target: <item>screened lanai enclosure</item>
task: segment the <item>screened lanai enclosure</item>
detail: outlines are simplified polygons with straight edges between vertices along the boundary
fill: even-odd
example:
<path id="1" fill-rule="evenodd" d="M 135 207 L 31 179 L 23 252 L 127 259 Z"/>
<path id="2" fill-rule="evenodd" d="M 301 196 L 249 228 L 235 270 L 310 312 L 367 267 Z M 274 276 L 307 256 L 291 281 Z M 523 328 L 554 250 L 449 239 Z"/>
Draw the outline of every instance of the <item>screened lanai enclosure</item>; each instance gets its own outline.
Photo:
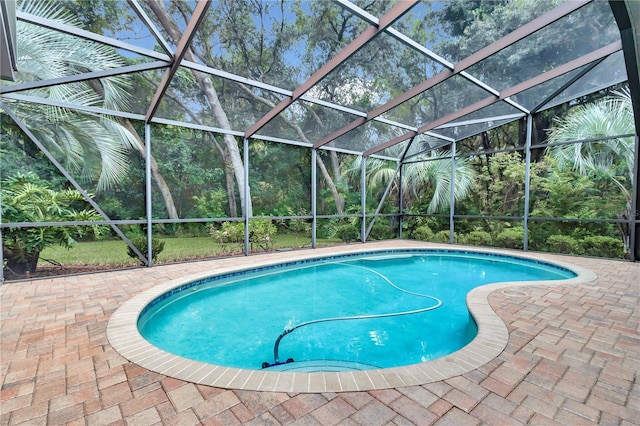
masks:
<path id="1" fill-rule="evenodd" d="M 640 119 L 639 42 L 640 3 L 635 1 L 533 0 L 351 0 L 127 0 L 2 1 L 0 90 L 3 280 L 207 258 L 398 238 L 636 260 L 640 258 L 638 207 L 638 131 Z"/>

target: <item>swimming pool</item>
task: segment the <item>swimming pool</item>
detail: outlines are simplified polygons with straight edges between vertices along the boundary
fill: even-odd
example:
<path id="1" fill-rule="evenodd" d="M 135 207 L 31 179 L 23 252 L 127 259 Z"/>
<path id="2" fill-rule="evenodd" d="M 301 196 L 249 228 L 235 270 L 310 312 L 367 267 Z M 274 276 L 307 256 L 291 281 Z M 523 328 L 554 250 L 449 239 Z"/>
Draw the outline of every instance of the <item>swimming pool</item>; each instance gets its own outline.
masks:
<path id="1" fill-rule="evenodd" d="M 139 318 L 138 327 L 143 337 L 163 350 L 194 360 L 237 368 L 256 369 L 274 365 L 281 370 L 326 371 L 396 367 L 431 360 L 456 351 L 471 341 L 478 331 L 465 305 L 466 294 L 475 287 L 494 282 L 568 279 L 576 276 L 572 272 L 548 264 L 501 256 L 462 252 L 404 250 L 317 259 L 308 262 L 280 265 L 258 271 L 213 277 L 155 299 Z M 281 366 L 283 360 L 296 360 L 295 364 Z"/>
<path id="2" fill-rule="evenodd" d="M 284 272 L 284 264 L 275 265 L 266 258 L 238 259 L 236 267 L 225 267 L 224 271 L 229 273 L 219 274 L 214 278 L 199 276 L 176 280 L 143 293 L 126 303 L 111 319 L 107 333 L 113 346 L 125 357 L 150 369 L 187 380 L 224 387 L 263 390 L 331 391 L 372 389 L 429 382 L 470 370 L 489 361 L 503 349 L 508 338 L 506 327 L 486 304 L 486 295 L 502 285 L 497 284 L 485 285 L 472 290 L 468 296 L 468 306 L 479 326 L 478 336 L 462 349 L 432 361 L 422 362 L 422 358 L 405 367 L 387 368 L 346 373 L 315 373 L 303 374 L 303 370 L 292 370 L 296 374 L 275 372 L 270 368 L 261 370 L 260 364 L 265 361 L 273 362 L 273 342 L 288 325 L 311 318 L 288 318 L 273 322 L 277 328 L 265 334 L 266 351 L 250 357 L 251 367 L 241 369 L 222 361 L 204 361 L 193 360 L 159 349 L 142 338 L 136 326 L 136 322 L 155 310 L 171 299 L 180 299 L 191 292 L 204 294 L 212 290 L 227 292 L 239 283 L 222 282 L 226 280 L 235 281 L 250 275 L 246 268 L 249 264 L 257 264 L 257 273 L 264 277 Z M 306 343 L 302 346 L 312 348 L 310 359 L 340 361 L 342 356 L 317 356 L 319 346 L 331 347 L 326 342 L 335 339 L 354 339 L 351 334 L 343 332 L 328 333 L 331 339 L 315 337 L 319 329 L 336 325 L 329 322 L 325 324 L 315 324 L 297 329 L 282 339 L 280 350 L 282 361 L 290 357 L 304 362 L 304 353 L 299 355 L 295 346 L 301 337 Z M 367 276 L 377 295 L 387 285 L 382 278 L 376 281 L 365 270 L 374 259 L 364 261 L 356 258 L 359 253 L 349 253 L 348 259 L 331 256 L 321 261 L 322 268 L 350 269 L 352 274 Z M 355 340 L 361 342 L 371 342 L 375 347 L 392 348 L 393 330 L 387 330 L 387 340 L 378 327 L 371 327 L 371 323 L 387 320 L 374 319 L 349 321 L 349 329 L 363 326 L 366 321 L 370 323 L 364 339 Z M 407 253 L 392 253 L 386 250 L 365 254 L 388 264 L 407 262 L 430 262 L 437 258 L 442 262 L 441 254 L 429 253 L 429 259 L 424 259 L 418 251 Z M 426 299 L 401 295 L 399 309 L 422 309 L 435 303 Z M 321 265 L 310 266 L 309 253 L 287 253 L 286 258 L 294 260 L 289 266 L 299 269 L 313 269 Z M 348 361 L 378 367 L 387 367 L 386 361 L 367 362 L 361 357 Z M 255 327 L 268 329 L 272 322 L 261 318 L 249 322 Z M 455 257 L 470 256 L 470 251 L 445 250 Z M 522 260 L 517 256 L 508 256 L 506 265 L 516 265 Z M 533 264 L 536 269 L 550 267 L 549 262 L 536 260 Z M 565 277 L 574 275 L 564 268 L 554 269 Z M 307 280 L 296 289 L 320 285 Z M 481 254 L 492 263 L 499 259 L 490 253 Z M 464 312 L 466 325 L 473 324 L 465 307 Z M 541 276 L 518 277 L 539 282 Z M 463 301 L 468 290 L 462 290 L 457 297 Z M 582 281 L 570 278 L 558 282 L 569 283 Z M 391 282 L 400 281 L 401 287 L 409 285 L 392 276 Z M 328 253 L 339 251 L 334 248 L 316 251 Z M 358 247 L 348 247 L 341 250 L 356 252 Z M 426 273 L 419 276 L 426 282 Z M 392 353 L 405 352 L 396 348 Z M 388 271 L 383 271 L 383 275 L 393 275 Z M 443 307 L 425 313 L 435 313 Z M 487 282 L 494 281 L 485 274 Z M 444 282 L 441 276 L 434 281 Z M 436 326 L 422 326 L 430 330 Z M 363 314 L 356 311 L 345 314 Z M 509 287 L 520 285 L 512 282 Z M 338 363 L 337 369 L 344 367 Z"/>

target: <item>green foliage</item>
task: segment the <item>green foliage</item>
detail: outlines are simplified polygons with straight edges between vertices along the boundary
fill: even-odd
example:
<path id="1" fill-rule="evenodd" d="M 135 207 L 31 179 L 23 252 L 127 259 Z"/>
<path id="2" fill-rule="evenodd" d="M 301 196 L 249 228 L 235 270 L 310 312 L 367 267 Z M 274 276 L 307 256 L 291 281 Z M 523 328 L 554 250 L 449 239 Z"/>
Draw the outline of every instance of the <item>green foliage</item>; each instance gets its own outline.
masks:
<path id="1" fill-rule="evenodd" d="M 591 138 L 616 136 L 635 133 L 632 104 L 630 90 L 626 88 L 596 102 L 576 107 L 567 116 L 554 120 L 554 126 L 549 133 L 549 143 L 576 141 Z M 627 191 L 620 181 L 620 177 L 632 178 L 634 159 L 634 142 L 632 137 L 593 142 L 554 146 L 548 150 L 549 155 L 555 159 L 560 169 L 569 169 L 577 171 L 580 175 L 589 175 L 604 179 L 610 179 L 619 184 L 622 190 Z"/>
<path id="2" fill-rule="evenodd" d="M 556 145 L 548 150 L 548 155 L 554 159 L 554 163 L 561 172 L 568 169 L 582 176 L 587 176 L 597 189 L 603 192 L 601 197 L 607 199 L 606 203 L 594 203 L 594 210 L 598 211 L 604 208 L 609 210 L 606 217 L 630 216 L 628 207 L 631 203 L 631 191 L 630 184 L 633 180 L 634 159 L 636 155 L 633 138 L 614 138 L 593 142 L 582 142 Z M 589 104 L 583 105 L 576 108 L 563 118 L 555 120 L 554 125 L 549 134 L 549 141 L 554 143 L 567 142 L 600 137 L 612 137 L 627 134 L 632 134 L 636 131 L 634 123 L 631 95 L 628 87 L 615 92 L 610 96 Z M 629 251 L 630 233 L 628 227 L 622 232 L 623 250 Z M 613 253 L 615 248 L 607 251 Z"/>
<path id="3" fill-rule="evenodd" d="M 480 230 L 476 230 L 464 235 L 460 235 L 459 241 L 461 244 L 465 244 L 477 246 L 492 246 L 492 239 L 491 234 L 485 231 Z"/>
<path id="4" fill-rule="evenodd" d="M 186 223 L 174 223 L 154 224 L 154 235 L 157 235 L 171 237 L 209 237 L 209 229 L 206 223 L 188 222 Z"/>
<path id="5" fill-rule="evenodd" d="M 231 252 L 242 250 L 244 243 L 244 221 L 237 221 L 235 222 L 223 222 L 219 229 L 216 224 L 209 225 L 209 233 L 224 250 Z M 249 239 L 252 249 L 257 247 L 265 251 L 272 247 L 272 238 L 277 232 L 277 227 L 271 221 L 263 220 L 249 222 Z"/>
<path id="6" fill-rule="evenodd" d="M 409 237 L 413 239 L 425 241 L 432 241 L 434 237 L 434 234 L 430 227 L 426 225 L 423 225 L 416 228 L 410 233 Z"/>
<path id="7" fill-rule="evenodd" d="M 568 235 L 550 235 L 546 240 L 546 245 L 549 250 L 556 253 L 573 254 L 581 254 L 581 249 L 580 245 L 576 239 Z"/>
<path id="8" fill-rule="evenodd" d="M 258 221 L 251 221 L 249 225 L 249 240 L 253 248 L 255 245 L 265 251 L 272 247 L 272 237 L 277 234 L 277 228 L 272 221 L 264 220 Z"/>
<path id="9" fill-rule="evenodd" d="M 10 172 L 8 166 L 3 168 L 3 176 L 10 174 L 33 172 L 43 180 L 51 183 L 55 188 L 64 185 L 66 179 L 44 155 L 9 118 L 0 110 L 0 158 L 3 165 L 10 165 Z"/>
<path id="10" fill-rule="evenodd" d="M 234 216 L 239 212 L 232 214 L 228 190 L 235 194 L 234 182 L 225 180 L 225 166 L 223 158 L 216 146 L 220 146 L 214 134 L 198 130 L 181 128 L 177 126 L 159 126 L 153 126 L 153 145 L 158 168 L 165 180 L 180 216 L 185 218 L 202 217 L 208 218 Z M 153 191 L 155 211 L 162 212 L 162 201 L 160 191 Z"/>
<path id="11" fill-rule="evenodd" d="M 308 220 L 304 219 L 286 219 L 282 220 L 277 220 L 276 223 L 279 231 L 294 233 L 299 234 L 305 234 L 310 236 L 311 232 L 311 224 Z M 282 216 L 307 216 L 308 212 L 304 209 L 301 209 L 296 212 L 291 206 L 286 206 L 285 214 Z"/>
<path id="12" fill-rule="evenodd" d="M 360 229 L 352 224 L 345 224 L 336 227 L 333 236 L 339 239 L 343 242 L 349 242 L 356 241 L 360 240 Z"/>
<path id="13" fill-rule="evenodd" d="M 288 145 L 266 142 L 259 140 L 252 140 L 250 147 L 251 162 L 250 177 L 254 215 L 259 216 L 283 216 L 292 215 L 297 212 L 310 210 L 311 202 L 310 188 L 308 184 L 310 180 L 310 151 L 304 148 Z"/>
<path id="14" fill-rule="evenodd" d="M 535 206 L 531 213 L 535 216 L 544 217 L 566 217 L 571 218 L 580 217 L 579 214 L 591 216 L 589 207 L 583 207 L 583 201 L 593 193 L 593 184 L 591 180 L 585 177 L 581 177 L 571 173 L 569 174 L 553 171 L 549 176 L 540 178 L 540 190 L 536 198 Z"/>
<path id="15" fill-rule="evenodd" d="M 549 174 L 541 176 L 533 176 L 532 180 L 538 190 L 532 196 L 532 215 L 539 217 L 557 217 L 587 219 L 608 218 L 615 218 L 626 206 L 625 196 L 609 181 L 597 181 L 588 176 L 581 175 L 574 171 L 566 169 L 561 171 L 556 168 L 552 159 L 548 159 L 551 165 Z M 615 235 L 615 231 L 611 224 L 579 223 L 568 221 L 555 221 L 547 223 L 543 226 L 537 225 L 530 228 L 530 240 L 533 247 L 552 250 L 547 244 L 547 239 L 554 235 L 561 235 L 570 236 L 577 241 L 592 235 Z M 579 254 L 580 250 L 572 252 Z"/>
<path id="16" fill-rule="evenodd" d="M 470 197 L 462 202 L 457 210 L 466 214 L 478 214 L 508 216 L 522 216 L 524 209 L 524 199 L 525 165 L 522 157 L 516 152 L 498 153 L 486 158 L 483 164 L 481 157 L 477 158 L 476 167 L 481 168 L 477 178 L 474 182 Z"/>
<path id="17" fill-rule="evenodd" d="M 497 234 L 495 238 L 495 242 L 496 246 L 505 248 L 518 249 L 523 249 L 524 233 L 524 228 L 519 226 L 515 226 L 517 227 L 507 228 Z"/>
<path id="18" fill-rule="evenodd" d="M 376 219 L 367 239 L 370 240 L 382 240 L 394 238 L 395 234 L 389 223 L 385 222 L 385 218 L 380 217 Z"/>
<path id="19" fill-rule="evenodd" d="M 583 239 L 580 244 L 585 255 L 598 257 L 619 258 L 624 258 L 624 248 L 622 240 L 607 236 L 588 236 Z"/>
<path id="20" fill-rule="evenodd" d="M 420 239 L 425 239 L 423 238 L 414 237 L 414 233 L 420 228 L 426 226 L 430 231 L 423 231 L 432 234 L 437 230 L 449 229 L 449 219 L 435 217 L 415 216 L 406 216 L 403 221 L 403 234 L 409 238 Z M 407 213 L 414 214 L 414 209 L 409 209 Z"/>
<path id="21" fill-rule="evenodd" d="M 214 190 L 200 196 L 196 195 L 193 196 L 195 210 L 196 210 L 198 217 L 205 218 L 225 217 L 226 215 L 224 208 L 227 202 L 227 193 L 223 190 Z"/>
<path id="22" fill-rule="evenodd" d="M 544 217 L 590 219 L 615 218 L 625 209 L 626 203 L 625 193 L 611 180 L 599 178 L 595 175 L 583 175 L 570 168 L 560 168 L 554 158 L 546 156 L 531 165 L 530 205 L 532 217 Z M 487 163 L 483 164 L 474 187 L 473 195 L 457 205 L 456 213 L 470 214 L 523 215 L 524 175 L 524 162 L 522 157 L 515 153 L 498 153 L 487 159 Z M 616 228 L 610 224 L 564 221 L 542 222 L 530 222 L 529 231 L 529 243 L 532 248 L 538 250 L 566 252 L 579 255 L 584 251 L 567 240 L 551 238 L 553 236 L 566 236 L 578 242 L 589 236 L 597 235 L 616 236 Z M 493 245 L 508 248 L 523 248 L 522 228 L 504 228 L 504 222 L 489 220 L 481 228 L 493 236 Z M 461 237 L 461 242 L 465 242 L 467 235 L 477 230 L 470 221 L 456 222 L 456 230 L 468 234 Z"/>
<path id="23" fill-rule="evenodd" d="M 511 0 L 485 1 L 451 0 L 444 3 L 444 8 L 435 8 L 431 13 L 443 18 L 446 23 L 446 31 L 455 37 L 443 37 L 443 41 L 436 51 L 441 52 L 455 62 L 477 51 L 480 46 L 485 46 L 552 9 L 562 1 L 558 0 Z M 543 43 L 537 38 L 527 38 L 518 43 L 517 47 L 506 49 L 479 66 L 478 73 L 499 86 L 513 84 L 508 75 L 517 75 L 521 82 L 533 77 L 541 71 L 540 57 L 544 57 L 546 66 L 550 68 L 564 64 L 564 55 L 558 53 L 568 49 L 575 50 L 581 48 L 580 44 L 588 42 L 584 39 L 583 27 L 576 25 L 556 25 L 545 30 Z M 616 36 L 614 27 L 608 26 L 610 13 L 605 3 L 595 3 L 588 18 L 578 12 L 574 19 L 589 19 L 593 24 L 591 30 L 602 38 L 602 44 L 614 42 Z M 509 70 L 509 74 L 504 72 L 505 68 Z"/>
<path id="24" fill-rule="evenodd" d="M 448 208 L 451 198 L 450 194 L 451 186 L 451 170 L 452 164 L 450 151 L 435 149 L 420 157 L 428 161 L 411 163 L 404 166 L 403 173 L 402 188 L 399 188 L 398 174 L 392 185 L 391 197 L 397 202 L 401 190 L 407 208 L 414 206 L 428 214 L 442 211 Z M 368 158 L 366 163 L 367 189 L 376 201 L 382 194 L 394 175 L 397 167 L 396 162 L 374 158 Z M 476 173 L 467 158 L 457 158 L 455 162 L 455 168 L 454 191 L 456 200 L 462 200 L 469 196 Z M 361 157 L 355 157 L 346 173 L 353 178 L 359 178 L 361 169 Z M 402 153 L 399 146 L 395 148 L 399 157 Z"/>
<path id="25" fill-rule="evenodd" d="M 147 253 L 148 246 L 147 235 L 137 235 L 130 239 L 132 243 L 144 256 L 148 257 L 148 251 Z M 151 257 L 153 262 L 156 262 L 159 255 L 165 248 L 165 242 L 157 238 L 152 238 L 152 253 Z M 127 255 L 132 258 L 140 261 L 143 266 L 145 264 L 132 249 L 131 247 L 127 246 Z"/>
<path id="26" fill-rule="evenodd" d="M 217 229 L 217 224 L 210 224 L 209 229 L 210 235 L 214 237 L 219 244 L 243 243 L 244 239 L 244 223 L 240 221 L 238 222 L 223 222 L 220 229 Z"/>
<path id="27" fill-rule="evenodd" d="M 617 191 L 612 192 L 606 191 L 608 202 L 602 204 L 602 199 L 605 194 L 596 186 L 596 182 L 587 176 L 579 175 L 572 171 L 561 171 L 552 169 L 547 176 L 535 178 L 539 188 L 536 194 L 532 215 L 542 217 L 588 218 L 607 217 L 615 217 L 616 204 L 624 206 L 624 200 Z"/>
<path id="28" fill-rule="evenodd" d="M 448 230 L 442 230 L 437 232 L 436 232 L 431 240 L 431 241 L 439 243 L 449 243 L 450 241 L 450 231 Z M 454 232 L 454 242 L 456 236 Z"/>
<path id="29" fill-rule="evenodd" d="M 103 218 L 92 208 L 79 209 L 86 206 L 86 201 L 78 191 L 69 189 L 57 190 L 51 187 L 49 183 L 40 179 L 33 173 L 18 173 L 2 180 L 2 203 L 3 221 L 19 223 L 75 221 L 97 221 Z M 7 261 L 6 268 L 9 275 L 13 274 L 20 275 L 35 273 L 40 252 L 49 245 L 57 244 L 69 249 L 75 244 L 77 239 L 92 234 L 98 236 L 105 232 L 107 227 L 97 225 L 93 226 L 55 226 L 12 228 L 3 230 L 3 255 Z"/>
<path id="30" fill-rule="evenodd" d="M 278 221 L 278 228 L 285 230 L 292 233 L 310 235 L 311 231 L 311 223 L 304 219 L 287 219 L 285 220 Z"/>

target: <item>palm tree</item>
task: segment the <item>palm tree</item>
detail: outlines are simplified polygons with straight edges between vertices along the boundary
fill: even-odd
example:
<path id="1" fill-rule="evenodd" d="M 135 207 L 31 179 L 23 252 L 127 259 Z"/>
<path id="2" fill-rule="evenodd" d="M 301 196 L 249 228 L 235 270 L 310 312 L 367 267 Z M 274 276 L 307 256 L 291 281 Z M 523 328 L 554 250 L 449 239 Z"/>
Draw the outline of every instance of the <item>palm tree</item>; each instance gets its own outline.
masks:
<path id="1" fill-rule="evenodd" d="M 578 107 L 565 117 L 554 121 L 554 126 L 549 132 L 548 143 L 569 142 L 593 138 L 635 134 L 633 115 L 630 90 L 626 88 L 616 92 L 611 96 L 594 103 Z M 547 153 L 558 162 L 558 167 L 563 168 L 569 167 L 583 175 L 597 174 L 611 178 L 627 196 L 630 196 L 627 189 L 616 177 L 623 173 L 631 180 L 633 175 L 634 142 L 632 136 L 610 139 L 594 142 L 580 142 L 573 144 L 555 146 L 548 149 Z"/>
<path id="2" fill-rule="evenodd" d="M 32 133 L 70 170 L 77 173 L 85 181 L 98 176 L 97 190 L 107 189 L 124 177 L 128 166 L 127 151 L 139 143 L 138 138 L 114 119 L 90 113 L 80 113 L 56 106 L 45 106 L 16 102 L 6 98 L 3 99 L 29 128 Z M 18 71 L 16 75 L 16 84 L 59 78 L 82 73 L 121 67 L 126 64 L 113 48 L 42 27 L 18 21 L 17 33 Z M 86 106 L 99 106 L 114 110 L 126 110 L 129 101 L 130 83 L 124 75 L 100 79 L 99 83 L 84 81 L 31 90 L 29 94 L 50 100 Z M 25 12 L 66 24 L 78 26 L 75 18 L 62 12 L 55 2 L 24 2 L 21 9 Z"/>
<path id="3" fill-rule="evenodd" d="M 634 152 L 634 140 L 631 135 L 592 142 L 583 142 L 554 146 L 547 149 L 547 153 L 556 163 L 560 170 L 568 168 L 582 175 L 608 179 L 616 184 L 627 199 L 627 210 L 620 215 L 620 219 L 628 219 L 631 214 L 631 194 L 619 177 L 623 176 L 629 182 L 633 182 Z M 565 117 L 554 121 L 554 127 L 549 130 L 548 144 L 577 141 L 601 137 L 611 137 L 635 134 L 630 88 L 624 88 L 597 102 L 578 107 Z M 622 240 L 628 251 L 630 234 L 627 223 L 621 226 Z"/>
<path id="4" fill-rule="evenodd" d="M 427 210 L 428 215 L 449 207 L 451 192 L 451 169 L 452 165 L 451 152 L 446 150 L 434 149 L 420 157 L 422 161 L 405 164 L 403 170 L 402 188 L 399 188 L 399 180 L 397 176 L 392 184 L 391 193 L 399 194 L 401 190 L 406 201 L 417 200 L 426 192 L 433 191 Z M 372 193 L 389 184 L 395 173 L 396 163 L 372 157 L 366 160 L 367 172 L 367 187 Z M 475 172 L 470 165 L 468 159 L 455 159 L 454 200 L 463 200 L 469 193 L 475 176 Z M 348 174 L 353 175 L 360 172 L 361 162 L 361 157 L 356 157 L 350 166 Z"/>

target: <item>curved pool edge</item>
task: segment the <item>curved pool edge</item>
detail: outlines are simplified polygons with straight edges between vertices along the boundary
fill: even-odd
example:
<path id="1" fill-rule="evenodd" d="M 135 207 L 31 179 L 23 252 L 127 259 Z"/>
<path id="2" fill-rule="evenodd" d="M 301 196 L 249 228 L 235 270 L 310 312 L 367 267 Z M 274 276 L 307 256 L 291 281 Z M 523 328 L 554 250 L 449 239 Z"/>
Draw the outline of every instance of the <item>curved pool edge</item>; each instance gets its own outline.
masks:
<path id="1" fill-rule="evenodd" d="M 259 391 L 307 393 L 362 391 L 421 385 L 461 375 L 478 368 L 500 355 L 508 344 L 509 333 L 506 325 L 490 306 L 488 298 L 493 291 L 517 287 L 575 285 L 595 280 L 597 276 L 593 272 L 542 253 L 527 253 L 483 248 L 445 245 L 407 241 L 394 241 L 393 244 L 363 244 L 315 249 L 311 252 L 305 251 L 270 254 L 233 259 L 234 266 L 229 266 L 229 262 L 221 262 L 219 268 L 169 281 L 142 292 L 125 302 L 110 318 L 106 331 L 108 340 L 112 347 L 126 359 L 154 372 L 189 382 L 223 388 Z M 152 345 L 141 336 L 137 327 L 137 320 L 143 309 L 158 296 L 189 282 L 211 276 L 304 259 L 311 259 L 344 254 L 421 248 L 426 249 L 445 249 L 451 251 L 490 253 L 551 263 L 575 272 L 578 277 L 554 281 L 533 281 L 490 284 L 475 288 L 467 294 L 467 306 L 478 327 L 478 334 L 471 342 L 459 350 L 448 355 L 431 361 L 405 366 L 380 369 L 345 372 L 323 372 L 311 373 L 279 372 L 263 370 L 247 370 L 220 366 L 187 359 L 164 351 Z"/>

